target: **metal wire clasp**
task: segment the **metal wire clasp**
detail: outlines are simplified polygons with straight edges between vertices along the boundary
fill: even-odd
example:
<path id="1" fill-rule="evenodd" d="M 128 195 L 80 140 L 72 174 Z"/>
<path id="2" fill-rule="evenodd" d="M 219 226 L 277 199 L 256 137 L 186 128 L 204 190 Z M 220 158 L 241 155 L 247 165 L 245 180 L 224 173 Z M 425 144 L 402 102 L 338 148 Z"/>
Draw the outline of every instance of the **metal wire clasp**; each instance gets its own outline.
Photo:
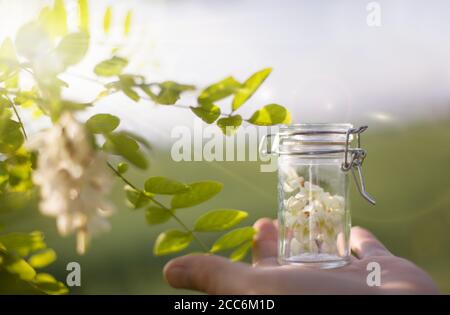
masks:
<path id="1" fill-rule="evenodd" d="M 362 170 L 362 165 L 367 153 L 364 149 L 361 148 L 361 133 L 365 131 L 369 127 L 365 126 L 361 126 L 363 127 L 349 129 L 346 134 L 346 141 L 344 153 L 344 161 L 342 164 L 341 169 L 345 172 L 351 170 L 357 188 L 359 192 L 367 201 L 373 205 L 377 204 L 375 200 L 366 190 L 365 182 Z M 357 148 L 350 148 L 350 135 L 356 135 L 357 139 Z M 358 174 L 358 177 L 355 171 L 355 167 Z M 350 154 L 350 160 L 348 159 Z"/>
<path id="2" fill-rule="evenodd" d="M 259 147 L 259 152 L 263 155 L 270 155 L 276 153 L 275 151 L 274 153 L 273 147 L 278 148 L 279 141 L 279 137 L 278 134 L 267 134 L 262 137 Z M 273 143 L 272 142 L 272 138 L 274 138 Z M 274 150 L 277 151 L 277 149 Z"/>

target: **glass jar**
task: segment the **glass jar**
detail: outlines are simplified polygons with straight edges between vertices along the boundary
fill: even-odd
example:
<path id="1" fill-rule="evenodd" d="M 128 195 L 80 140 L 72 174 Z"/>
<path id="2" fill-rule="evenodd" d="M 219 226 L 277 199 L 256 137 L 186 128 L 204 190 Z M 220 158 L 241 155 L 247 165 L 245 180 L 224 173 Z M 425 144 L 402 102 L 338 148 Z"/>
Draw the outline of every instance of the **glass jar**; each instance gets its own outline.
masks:
<path id="1" fill-rule="evenodd" d="M 267 136 L 261 147 L 262 154 L 273 154 L 278 156 L 278 197 L 279 201 L 278 220 L 279 226 L 278 259 L 280 264 L 298 264 L 323 268 L 333 268 L 345 265 L 350 261 L 350 236 L 351 220 L 348 193 L 349 191 L 348 174 L 351 169 L 359 191 L 368 201 L 375 205 L 374 200 L 366 193 L 361 167 L 367 152 L 360 147 L 360 135 L 368 127 L 353 128 L 352 124 L 299 124 L 281 127 L 277 134 Z M 358 141 L 356 147 L 351 146 L 355 137 Z"/>

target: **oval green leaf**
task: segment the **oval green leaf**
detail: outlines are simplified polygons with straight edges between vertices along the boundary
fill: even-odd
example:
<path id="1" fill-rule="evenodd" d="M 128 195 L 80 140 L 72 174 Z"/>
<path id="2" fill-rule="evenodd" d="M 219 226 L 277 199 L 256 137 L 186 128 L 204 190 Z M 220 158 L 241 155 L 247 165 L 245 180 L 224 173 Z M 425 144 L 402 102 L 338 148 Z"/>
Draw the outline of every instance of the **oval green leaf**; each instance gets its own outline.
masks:
<path id="1" fill-rule="evenodd" d="M 64 35 L 66 34 L 68 29 L 67 20 L 67 11 L 65 7 L 64 0 L 55 0 L 53 9 L 54 23 L 54 30 L 56 35 Z"/>
<path id="2" fill-rule="evenodd" d="M 31 253 L 45 248 L 46 246 L 44 239 L 43 233 L 38 231 L 28 233 L 11 233 L 4 235 L 0 235 L 0 243 L 4 245 L 8 250 L 13 251 L 19 255 L 23 257 L 27 256 Z"/>
<path id="3" fill-rule="evenodd" d="M 230 259 L 233 261 L 239 261 L 243 259 L 245 257 L 249 250 L 252 246 L 252 241 L 247 241 L 241 245 L 230 254 Z"/>
<path id="4" fill-rule="evenodd" d="M 227 233 L 220 237 L 213 245 L 210 252 L 214 253 L 232 248 L 236 247 L 247 241 L 252 240 L 255 231 L 253 227 L 244 227 L 242 228 L 238 228 Z"/>
<path id="5" fill-rule="evenodd" d="M 79 18 L 79 27 L 81 31 L 89 32 L 89 5 L 88 0 L 78 0 Z"/>
<path id="6" fill-rule="evenodd" d="M 169 254 L 173 253 L 178 252 L 184 249 L 189 245 L 193 238 L 192 234 L 190 233 L 177 230 L 168 230 L 168 231 L 161 233 L 158 237 L 156 241 L 154 246 L 153 253 L 158 256 Z"/>
<path id="7" fill-rule="evenodd" d="M 201 92 L 198 98 L 198 102 L 202 105 L 211 103 L 225 98 L 235 93 L 241 87 L 241 83 L 236 80 L 230 76 L 216 83 L 209 86 Z"/>
<path id="8" fill-rule="evenodd" d="M 180 97 L 183 92 L 193 90 L 196 88 L 192 85 L 180 84 L 173 81 L 165 81 L 161 83 L 155 83 L 151 85 L 141 85 L 141 90 L 145 93 L 156 103 L 163 105 L 172 105 L 176 103 Z M 159 89 L 159 91 L 153 91 L 152 87 Z"/>
<path id="9" fill-rule="evenodd" d="M 119 125 L 120 123 L 120 119 L 114 115 L 103 113 L 99 114 L 97 114 L 89 118 L 86 123 L 87 128 L 93 133 L 101 134 L 104 133 L 109 133 L 116 129 Z"/>
<path id="10" fill-rule="evenodd" d="M 132 19 L 133 12 L 130 10 L 129 10 L 126 15 L 124 23 L 124 36 L 128 36 L 130 32 Z"/>
<path id="11" fill-rule="evenodd" d="M 211 104 L 209 107 L 204 106 L 202 107 L 191 107 L 191 109 L 194 114 L 205 122 L 209 124 L 211 124 L 215 122 L 219 117 L 221 113 L 221 111 L 219 107 Z"/>
<path id="12" fill-rule="evenodd" d="M 119 75 L 119 87 L 126 96 L 137 103 L 140 99 L 140 97 L 138 93 L 134 90 L 134 85 L 135 87 L 136 83 L 133 77 L 129 75 Z"/>
<path id="13" fill-rule="evenodd" d="M 28 259 L 28 263 L 34 268 L 41 268 L 45 267 L 49 265 L 55 261 L 57 257 L 56 252 L 52 249 L 49 248 L 33 255 Z"/>
<path id="14" fill-rule="evenodd" d="M 66 286 L 61 282 L 57 281 L 52 275 L 45 273 L 40 273 L 35 276 L 35 277 L 32 282 L 35 287 L 49 295 L 58 295 L 67 294 L 68 290 Z"/>
<path id="15" fill-rule="evenodd" d="M 269 104 L 258 110 L 254 113 L 248 121 L 249 122 L 255 125 L 264 126 L 269 126 L 279 124 L 291 124 L 291 116 L 289 112 L 283 106 L 276 104 Z"/>
<path id="16" fill-rule="evenodd" d="M 156 206 L 152 206 L 146 209 L 146 220 L 149 225 L 161 224 L 169 220 L 172 216 L 170 210 L 167 210 Z"/>
<path id="17" fill-rule="evenodd" d="M 145 157 L 139 149 L 138 143 L 133 139 L 127 135 L 123 133 L 113 133 L 105 135 L 106 140 L 103 146 L 104 150 L 113 154 L 116 154 L 121 156 L 137 167 L 142 169 L 146 169 L 148 167 L 148 163 Z"/>
<path id="18" fill-rule="evenodd" d="M 223 184 L 213 181 L 203 181 L 190 184 L 190 190 L 176 195 L 172 198 L 171 205 L 173 209 L 180 208 L 185 208 L 194 206 L 202 203 L 210 199 L 216 195 L 222 190 Z"/>
<path id="19" fill-rule="evenodd" d="M 146 205 L 150 202 L 150 200 L 149 196 L 148 196 L 142 192 L 138 191 L 131 187 L 127 185 L 124 187 L 127 203 L 128 206 L 133 209 L 137 209 L 142 207 Z"/>
<path id="20" fill-rule="evenodd" d="M 36 272 L 33 267 L 32 267 L 23 259 L 19 257 L 11 255 L 3 255 L 2 268 L 3 268 L 10 273 L 17 275 L 21 279 L 27 281 L 32 281 L 36 274 Z"/>
<path id="21" fill-rule="evenodd" d="M 128 60 L 125 59 L 120 57 L 115 56 L 110 59 L 101 62 L 95 66 L 94 71 L 97 75 L 105 77 L 116 76 L 121 74 L 123 70 L 128 64 Z"/>
<path id="22" fill-rule="evenodd" d="M 5 153 L 12 153 L 18 149 L 22 145 L 24 141 L 24 137 L 19 123 L 11 119 L 9 119 L 4 121 L 0 121 L 0 152 Z"/>
<path id="23" fill-rule="evenodd" d="M 145 191 L 156 194 L 174 195 L 189 190 L 189 186 L 181 182 L 164 177 L 150 177 L 145 183 Z"/>
<path id="24" fill-rule="evenodd" d="M 217 122 L 218 127 L 220 128 L 225 135 L 230 136 L 234 134 L 241 125 L 242 123 L 242 117 L 239 115 L 235 115 L 233 116 L 227 117 L 219 119 Z"/>
<path id="25" fill-rule="evenodd" d="M 16 34 L 15 43 L 17 53 L 31 60 L 40 55 L 44 51 L 49 51 L 51 47 L 51 42 L 49 37 L 45 30 L 41 25 L 36 22 L 32 22 L 22 26 Z"/>
<path id="26" fill-rule="evenodd" d="M 109 5 L 105 11 L 103 19 L 103 29 L 105 34 L 109 34 L 111 25 L 112 11 L 112 7 L 110 6 Z"/>
<path id="27" fill-rule="evenodd" d="M 195 224 L 194 230 L 201 232 L 220 231 L 228 229 L 242 221 L 242 220 L 248 216 L 248 213 L 244 211 L 231 209 L 217 209 L 206 213 L 199 217 Z"/>
<path id="28" fill-rule="evenodd" d="M 89 46 L 89 35 L 85 32 L 79 32 L 66 35 L 59 44 L 56 49 L 56 53 L 65 67 L 70 66 L 76 64 L 82 60 L 86 54 Z"/>
<path id="29" fill-rule="evenodd" d="M 232 104 L 232 110 L 235 111 L 245 103 L 256 91 L 269 75 L 273 69 L 270 68 L 266 68 L 255 73 L 243 83 L 243 85 L 235 95 Z"/>

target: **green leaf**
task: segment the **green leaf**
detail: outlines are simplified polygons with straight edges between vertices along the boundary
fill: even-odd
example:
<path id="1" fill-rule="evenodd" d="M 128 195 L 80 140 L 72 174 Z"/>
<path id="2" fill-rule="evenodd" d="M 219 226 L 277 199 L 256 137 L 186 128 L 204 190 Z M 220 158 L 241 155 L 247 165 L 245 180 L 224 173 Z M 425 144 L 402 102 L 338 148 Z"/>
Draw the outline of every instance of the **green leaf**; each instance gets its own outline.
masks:
<path id="1" fill-rule="evenodd" d="M 124 188 L 128 206 L 133 209 L 138 209 L 147 205 L 150 201 L 150 200 L 149 196 L 142 192 L 138 191 L 131 187 L 127 185 Z"/>
<path id="2" fill-rule="evenodd" d="M 87 128 L 93 133 L 101 134 L 105 133 L 109 133 L 116 129 L 120 123 L 120 119 L 114 115 L 103 113 L 100 114 L 97 114 L 89 118 L 86 123 Z"/>
<path id="3" fill-rule="evenodd" d="M 194 114 L 205 122 L 209 124 L 213 123 L 217 120 L 221 113 L 221 111 L 219 107 L 214 105 L 209 105 L 209 107 L 203 106 L 205 107 L 191 107 L 191 109 Z"/>
<path id="4" fill-rule="evenodd" d="M 252 241 L 248 241 L 239 246 L 239 247 L 230 254 L 230 259 L 233 261 L 239 261 L 243 259 L 245 257 L 249 250 L 252 246 Z"/>
<path id="5" fill-rule="evenodd" d="M 17 58 L 15 50 L 14 44 L 11 39 L 12 38 L 6 37 L 0 46 L 0 58 L 3 59 L 8 59 L 12 61 L 17 61 Z"/>
<path id="6" fill-rule="evenodd" d="M 0 241 L 9 251 L 13 251 L 22 257 L 27 256 L 32 252 L 42 249 L 46 247 L 43 234 L 40 232 L 36 231 L 31 233 L 11 233 L 4 235 L 0 235 Z"/>
<path id="7" fill-rule="evenodd" d="M 159 194 L 172 195 L 188 191 L 190 188 L 189 186 L 181 182 L 164 177 L 150 177 L 145 183 L 145 191 L 150 193 Z"/>
<path id="8" fill-rule="evenodd" d="M 37 92 L 33 90 L 29 91 L 21 91 L 17 93 L 14 99 L 14 103 L 21 106 L 25 108 L 29 108 L 36 104 L 36 101 L 38 98 Z"/>
<path id="9" fill-rule="evenodd" d="M 47 7 L 43 7 L 40 11 L 37 19 L 37 23 L 45 30 L 46 34 L 47 34 L 53 38 L 59 36 L 57 35 L 58 31 L 55 26 L 56 22 L 54 11 L 52 7 L 46 6 Z"/>
<path id="10" fill-rule="evenodd" d="M 103 29 L 105 34 L 109 34 L 111 25 L 112 11 L 112 7 L 110 6 L 108 6 L 105 12 L 103 19 Z"/>
<path id="11" fill-rule="evenodd" d="M 67 294 L 68 290 L 66 286 L 61 282 L 57 281 L 52 275 L 45 273 L 40 273 L 35 276 L 35 277 L 32 282 L 35 287 L 47 294 L 52 295 L 58 295 Z"/>
<path id="12" fill-rule="evenodd" d="M 8 166 L 6 161 L 0 161 L 0 191 L 3 191 L 5 186 L 7 185 L 9 179 L 9 175 Z M 10 210 L 9 207 L 4 208 L 4 203 L 2 202 L 4 198 L 5 192 L 4 192 L 0 194 L 0 201 L 2 206 L 0 208 L 0 213 L 5 210 L 8 211 Z"/>
<path id="13" fill-rule="evenodd" d="M 193 238 L 192 234 L 190 233 L 177 230 L 168 230 L 168 231 L 161 233 L 158 237 L 155 243 L 153 251 L 155 255 L 159 256 L 173 253 L 178 252 L 184 249 L 189 245 Z"/>
<path id="14" fill-rule="evenodd" d="M 132 19 L 133 12 L 130 10 L 129 10 L 125 18 L 124 25 L 124 36 L 128 36 L 130 32 Z"/>
<path id="15" fill-rule="evenodd" d="M 67 32 L 68 27 L 67 26 L 67 14 L 66 9 L 64 4 L 64 0 L 55 0 L 53 10 L 54 18 L 55 26 L 54 24 L 55 29 L 54 30 L 55 34 L 60 35 L 65 35 Z"/>
<path id="16" fill-rule="evenodd" d="M 79 27 L 81 31 L 88 32 L 89 30 L 89 5 L 88 0 L 78 0 L 79 18 Z"/>
<path id="17" fill-rule="evenodd" d="M 28 263 L 34 268 L 41 268 L 45 267 L 49 265 L 55 261 L 57 257 L 56 252 L 52 249 L 46 249 L 42 251 L 33 255 L 28 259 Z"/>
<path id="18" fill-rule="evenodd" d="M 243 83 L 243 85 L 235 95 L 232 104 L 232 110 L 235 111 L 245 103 L 256 91 L 268 76 L 272 70 L 271 68 L 267 68 L 262 70 L 255 73 Z"/>
<path id="19" fill-rule="evenodd" d="M 169 220 L 172 216 L 170 210 L 167 210 L 156 206 L 152 206 L 146 209 L 146 220 L 149 225 L 161 224 Z"/>
<path id="20" fill-rule="evenodd" d="M 4 121 L 0 121 L 0 152 L 5 153 L 12 153 L 18 149 L 22 145 L 24 141 L 24 137 L 19 123 L 13 120 L 9 119 Z"/>
<path id="21" fill-rule="evenodd" d="M 220 237 L 213 245 L 210 251 L 214 253 L 221 251 L 236 247 L 247 241 L 252 240 L 253 236 L 255 232 L 254 228 L 250 227 L 245 227 L 241 228 L 238 228 L 227 233 Z"/>
<path id="22" fill-rule="evenodd" d="M 216 195 L 222 190 L 223 184 L 213 181 L 202 181 L 200 182 L 193 183 L 188 186 L 192 189 L 188 191 L 175 195 L 172 199 L 171 203 L 171 207 L 175 209 L 178 208 L 185 208 L 194 206 L 202 203 L 210 199 Z"/>
<path id="23" fill-rule="evenodd" d="M 141 99 L 139 95 L 133 88 L 135 86 L 135 82 L 133 77 L 128 75 L 120 75 L 119 78 L 119 82 L 120 88 L 124 94 L 134 101 L 137 102 Z"/>
<path id="24" fill-rule="evenodd" d="M 123 70 L 128 64 L 128 60 L 125 59 L 120 57 L 115 56 L 110 59 L 101 62 L 95 66 L 94 71 L 97 75 L 101 76 L 106 77 L 116 76 L 121 74 Z"/>
<path id="25" fill-rule="evenodd" d="M 89 46 L 89 36 L 86 32 L 70 33 L 64 37 L 59 44 L 56 49 L 56 53 L 65 67 L 70 66 L 76 64 L 82 60 L 86 54 Z"/>
<path id="26" fill-rule="evenodd" d="M 279 124 L 288 124 L 291 122 L 291 118 L 290 114 L 283 106 L 276 104 L 269 104 L 258 110 L 254 113 L 248 121 L 249 122 L 255 125 L 264 126 L 269 126 Z"/>
<path id="27" fill-rule="evenodd" d="M 151 145 L 146 139 L 139 135 L 129 131 L 124 130 L 122 133 L 128 136 L 133 139 L 144 147 L 149 150 L 151 150 Z"/>
<path id="28" fill-rule="evenodd" d="M 25 281 L 29 281 L 33 280 L 36 274 L 35 270 L 23 259 L 15 255 L 3 255 L 3 260 L 2 267 L 8 272 L 16 275 L 21 279 Z"/>
<path id="29" fill-rule="evenodd" d="M 103 149 L 114 154 L 122 155 L 122 151 L 126 152 L 127 151 L 135 151 L 139 150 L 139 146 L 137 142 L 133 139 L 127 135 L 120 132 L 110 134 L 106 135 L 106 140 L 103 146 Z"/>
<path id="30" fill-rule="evenodd" d="M 248 216 L 248 212 L 238 210 L 230 209 L 216 209 L 218 210 L 213 210 L 204 214 L 198 218 L 195 224 L 194 230 L 201 232 L 220 231 L 228 229 L 242 221 L 242 220 Z"/>
<path id="31" fill-rule="evenodd" d="M 22 26 L 18 31 L 16 35 L 15 44 L 17 51 L 17 53 L 29 59 L 29 60 L 33 60 L 37 56 L 50 50 L 51 46 L 49 37 L 43 28 L 39 24 L 35 22 L 31 22 Z"/>
<path id="32" fill-rule="evenodd" d="M 242 85 L 232 77 L 228 77 L 208 87 L 202 91 L 198 98 L 198 102 L 202 105 L 211 103 L 225 98 L 235 93 Z"/>
<path id="33" fill-rule="evenodd" d="M 108 152 L 119 155 L 123 157 L 138 168 L 145 169 L 148 167 L 148 163 L 145 157 L 139 149 L 139 146 L 137 142 L 126 134 L 118 132 L 106 135 L 105 134 L 106 140 L 103 146 L 103 149 Z"/>
<path id="34" fill-rule="evenodd" d="M 7 212 L 9 211 L 21 209 L 25 207 L 29 201 L 29 193 L 27 192 L 12 191 L 8 192 L 5 192 L 0 194 L 0 213 L 3 212 Z M 8 179 L 11 185 L 11 178 L 13 174 L 9 174 L 8 173 L 9 177 Z"/>
<path id="35" fill-rule="evenodd" d="M 5 81 L 5 88 L 8 89 L 14 89 L 18 88 L 19 84 L 19 76 L 20 72 L 18 71 L 12 72 Z"/>
<path id="36" fill-rule="evenodd" d="M 127 172 L 128 168 L 128 164 L 121 162 L 117 165 L 117 171 L 121 174 L 123 174 Z"/>
<path id="37" fill-rule="evenodd" d="M 217 122 L 218 127 L 220 128 L 225 135 L 230 136 L 234 134 L 241 125 L 242 123 L 242 117 L 239 115 L 235 115 L 233 116 L 227 117 L 219 119 Z"/>
<path id="38" fill-rule="evenodd" d="M 161 83 L 156 83 L 149 85 L 142 85 L 141 87 L 142 91 L 148 95 L 153 101 L 159 104 L 166 105 L 171 105 L 175 104 L 180 97 L 181 93 L 187 91 L 196 89 L 191 85 L 180 84 L 172 81 L 166 81 Z M 155 87 L 160 90 L 156 92 L 151 89 Z"/>
<path id="39" fill-rule="evenodd" d="M 14 45 L 12 41 L 8 36 L 7 38 L 5 38 L 0 46 L 0 73 L 5 72 L 8 74 L 12 71 L 18 68 L 18 62 Z"/>
<path id="40" fill-rule="evenodd" d="M 67 12 L 64 4 L 64 0 L 55 0 L 53 8 L 48 6 L 43 8 L 40 12 L 37 20 L 40 25 L 46 32 L 50 37 L 54 38 L 66 35 L 68 30 L 67 19 Z"/>

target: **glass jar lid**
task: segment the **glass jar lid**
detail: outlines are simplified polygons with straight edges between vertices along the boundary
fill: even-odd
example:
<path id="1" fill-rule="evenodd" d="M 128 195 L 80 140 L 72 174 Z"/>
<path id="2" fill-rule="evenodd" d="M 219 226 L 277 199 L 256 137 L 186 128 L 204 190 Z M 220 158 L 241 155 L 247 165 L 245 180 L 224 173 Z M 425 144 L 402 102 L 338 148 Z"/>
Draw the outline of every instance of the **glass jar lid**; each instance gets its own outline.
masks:
<path id="1" fill-rule="evenodd" d="M 342 171 L 347 172 L 351 170 L 357 187 L 362 196 L 373 205 L 376 201 L 370 196 L 366 190 L 362 169 L 362 165 L 367 153 L 361 146 L 361 134 L 369 127 L 363 126 L 355 129 L 352 124 L 344 123 L 333 123 L 319 124 L 315 124 L 296 124 L 280 127 L 279 133 L 264 136 L 260 144 L 260 152 L 264 155 L 313 155 L 334 154 L 343 153 L 343 161 L 341 167 Z M 352 146 L 352 142 L 356 136 L 357 144 Z"/>
<path id="2" fill-rule="evenodd" d="M 283 154 L 300 154 L 335 153 L 344 152 L 346 144 L 350 144 L 354 137 L 352 132 L 347 136 L 348 131 L 353 129 L 353 125 L 346 123 L 339 124 L 333 123 L 315 123 L 313 124 L 297 124 L 281 127 L 277 136 L 275 146 L 271 145 L 274 153 Z"/>

